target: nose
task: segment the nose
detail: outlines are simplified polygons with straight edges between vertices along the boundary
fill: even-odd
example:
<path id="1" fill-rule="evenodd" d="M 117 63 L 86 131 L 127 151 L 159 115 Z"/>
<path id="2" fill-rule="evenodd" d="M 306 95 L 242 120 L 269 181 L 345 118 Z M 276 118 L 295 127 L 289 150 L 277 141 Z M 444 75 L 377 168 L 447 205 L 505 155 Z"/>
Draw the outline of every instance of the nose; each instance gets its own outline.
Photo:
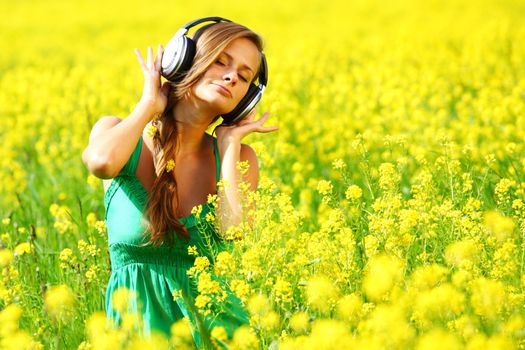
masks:
<path id="1" fill-rule="evenodd" d="M 223 79 L 227 82 L 231 84 L 232 86 L 235 85 L 238 80 L 238 76 L 236 72 L 234 70 L 230 70 L 223 75 Z"/>

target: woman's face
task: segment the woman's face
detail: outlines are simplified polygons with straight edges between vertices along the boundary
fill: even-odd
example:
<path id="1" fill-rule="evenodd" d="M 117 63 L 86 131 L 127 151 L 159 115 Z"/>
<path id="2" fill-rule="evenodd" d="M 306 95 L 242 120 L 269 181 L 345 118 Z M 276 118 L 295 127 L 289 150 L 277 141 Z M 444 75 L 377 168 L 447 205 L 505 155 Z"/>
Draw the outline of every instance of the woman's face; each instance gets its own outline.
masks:
<path id="1" fill-rule="evenodd" d="M 210 66 L 202 77 L 195 86 L 193 91 L 198 100 L 206 101 L 218 116 L 232 111 L 234 108 L 244 96 L 259 67 L 259 52 L 256 45 L 248 39 L 244 38 L 238 38 L 231 42 Z"/>

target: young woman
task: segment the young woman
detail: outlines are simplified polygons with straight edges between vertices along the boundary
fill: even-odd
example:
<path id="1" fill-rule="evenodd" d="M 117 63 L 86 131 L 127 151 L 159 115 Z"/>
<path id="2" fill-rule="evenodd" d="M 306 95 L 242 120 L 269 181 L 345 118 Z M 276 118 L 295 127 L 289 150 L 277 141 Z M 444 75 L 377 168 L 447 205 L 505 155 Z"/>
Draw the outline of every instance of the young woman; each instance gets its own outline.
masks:
<path id="1" fill-rule="evenodd" d="M 103 180 L 105 192 L 104 201 L 112 272 L 106 294 L 106 311 L 109 319 L 121 323 L 121 314 L 112 303 L 113 292 L 124 286 L 133 293 L 128 311 L 137 312 L 142 316 L 143 324 L 140 329 L 146 336 L 154 330 L 170 335 L 170 325 L 185 316 L 189 318 L 195 343 L 199 348 L 204 338 L 202 332 L 208 332 L 215 326 L 223 326 L 230 337 L 239 325 L 248 323 L 248 315 L 238 299 L 230 293 L 227 298 L 223 313 L 216 318 L 200 318 L 195 306 L 196 289 L 187 275 L 187 270 L 193 266 L 195 256 L 187 251 L 189 247 L 204 247 L 203 240 L 195 223 L 213 209 L 220 225 L 217 233 L 210 224 L 205 228 L 221 250 L 221 236 L 228 228 L 241 222 L 243 215 L 240 195 L 236 189 L 241 180 L 248 182 L 252 191 L 256 190 L 258 182 L 257 157 L 254 150 L 240 141 L 247 135 L 254 132 L 267 133 L 278 129 L 263 125 L 269 113 L 256 120 L 253 105 L 259 101 L 253 95 L 259 87 L 255 82 L 266 68 L 261 37 L 242 25 L 219 18 L 208 18 L 213 22 L 198 29 L 193 37 L 196 48 L 194 52 L 182 45 L 190 53 L 189 66 L 170 70 L 170 59 L 177 55 L 170 40 L 165 52 L 160 44 L 154 60 L 152 47 L 148 47 L 146 63 L 138 50 L 134 50 L 145 78 L 142 97 L 128 118 L 103 117 L 93 126 L 88 145 L 81 156 L 89 171 Z M 205 132 L 219 116 L 228 116 L 225 120 L 234 122 L 216 128 L 216 138 Z M 236 165 L 238 161 L 248 161 L 249 169 L 242 180 Z M 216 206 L 206 204 L 209 194 L 217 194 L 219 199 Z M 201 19 L 184 26 L 183 34 L 177 33 L 181 41 L 190 26 L 207 20 Z M 202 212 L 192 215 L 192 208 L 202 204 Z M 171 80 L 161 85 L 160 75 L 169 76 Z M 228 185 L 217 189 L 217 182 L 222 179 Z M 244 106 L 244 113 L 237 110 L 240 105 Z M 173 293 L 180 293 L 182 297 L 174 298 Z"/>

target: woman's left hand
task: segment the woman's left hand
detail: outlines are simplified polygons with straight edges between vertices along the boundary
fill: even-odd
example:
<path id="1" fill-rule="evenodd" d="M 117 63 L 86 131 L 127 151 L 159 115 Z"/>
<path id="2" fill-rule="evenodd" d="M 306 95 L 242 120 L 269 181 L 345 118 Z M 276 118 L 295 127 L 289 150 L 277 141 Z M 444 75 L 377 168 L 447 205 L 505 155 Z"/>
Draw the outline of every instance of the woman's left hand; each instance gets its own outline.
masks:
<path id="1" fill-rule="evenodd" d="M 216 129 L 217 139 L 221 141 L 237 141 L 239 142 L 247 135 L 254 132 L 266 133 L 278 130 L 279 126 L 264 126 L 262 125 L 267 119 L 270 113 L 266 111 L 258 120 L 254 120 L 256 113 L 256 109 L 253 109 L 247 116 L 235 124 L 229 126 L 223 125 L 225 126 L 219 125 Z"/>

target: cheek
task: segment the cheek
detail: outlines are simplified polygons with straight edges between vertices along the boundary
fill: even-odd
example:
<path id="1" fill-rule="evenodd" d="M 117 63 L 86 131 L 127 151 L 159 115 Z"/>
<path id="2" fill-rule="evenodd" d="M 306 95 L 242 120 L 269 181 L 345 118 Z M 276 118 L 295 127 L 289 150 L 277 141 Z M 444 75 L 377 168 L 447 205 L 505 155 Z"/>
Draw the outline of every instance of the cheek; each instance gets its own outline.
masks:
<path id="1" fill-rule="evenodd" d="M 238 93 L 239 95 L 237 99 L 237 103 L 239 103 L 242 99 L 247 94 L 248 90 L 248 86 L 244 86 L 246 87 L 242 87 L 242 88 Z"/>

